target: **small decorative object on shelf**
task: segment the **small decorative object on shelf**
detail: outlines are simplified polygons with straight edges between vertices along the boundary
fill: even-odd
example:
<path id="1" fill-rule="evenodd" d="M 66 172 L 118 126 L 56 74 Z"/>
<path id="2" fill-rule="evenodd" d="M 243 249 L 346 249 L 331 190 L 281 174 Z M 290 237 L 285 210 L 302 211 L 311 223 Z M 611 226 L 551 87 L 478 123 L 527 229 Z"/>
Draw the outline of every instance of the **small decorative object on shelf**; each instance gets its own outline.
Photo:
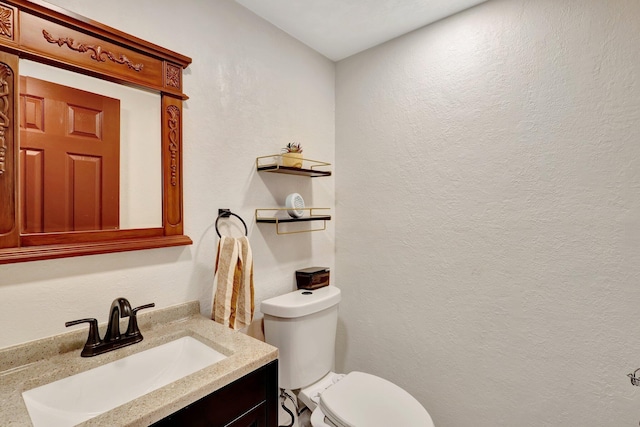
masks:
<path id="1" fill-rule="evenodd" d="M 293 142 L 287 144 L 287 146 L 282 149 L 283 154 L 281 155 L 282 165 L 286 167 L 302 168 L 303 160 L 302 154 L 303 150 L 301 144 Z"/>

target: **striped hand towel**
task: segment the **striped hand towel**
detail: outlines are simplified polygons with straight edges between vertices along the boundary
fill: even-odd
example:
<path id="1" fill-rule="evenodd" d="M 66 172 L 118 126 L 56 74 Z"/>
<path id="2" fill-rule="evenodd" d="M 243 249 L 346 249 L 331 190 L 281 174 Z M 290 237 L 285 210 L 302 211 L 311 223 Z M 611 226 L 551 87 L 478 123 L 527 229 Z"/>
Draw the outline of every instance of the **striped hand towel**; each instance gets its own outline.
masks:
<path id="1" fill-rule="evenodd" d="M 234 329 L 240 329 L 249 325 L 253 319 L 254 307 L 253 264 L 251 249 L 247 237 L 234 238 L 222 236 L 219 241 L 216 259 L 216 266 L 214 278 L 214 287 L 215 291 L 212 316 L 213 320 Z"/>

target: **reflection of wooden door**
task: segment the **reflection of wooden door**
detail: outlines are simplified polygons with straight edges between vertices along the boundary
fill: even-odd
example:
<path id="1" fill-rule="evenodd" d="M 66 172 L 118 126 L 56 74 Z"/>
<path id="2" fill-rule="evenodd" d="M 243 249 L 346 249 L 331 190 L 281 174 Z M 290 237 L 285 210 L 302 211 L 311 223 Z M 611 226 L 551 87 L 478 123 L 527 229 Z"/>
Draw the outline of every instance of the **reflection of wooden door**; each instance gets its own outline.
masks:
<path id="1" fill-rule="evenodd" d="M 23 233 L 77 231 L 115 229 L 119 228 L 119 160 L 120 104 L 118 100 L 29 77 L 20 77 L 20 190 Z"/>

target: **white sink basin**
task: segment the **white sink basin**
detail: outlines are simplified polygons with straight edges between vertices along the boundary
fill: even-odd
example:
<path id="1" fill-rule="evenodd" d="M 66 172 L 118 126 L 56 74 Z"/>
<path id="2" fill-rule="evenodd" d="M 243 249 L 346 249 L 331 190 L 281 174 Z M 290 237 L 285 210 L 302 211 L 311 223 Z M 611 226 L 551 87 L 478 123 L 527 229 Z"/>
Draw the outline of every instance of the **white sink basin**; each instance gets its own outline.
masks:
<path id="1" fill-rule="evenodd" d="M 34 426 L 59 427 L 76 425 L 159 388 L 202 369 L 226 358 L 227 357 L 192 337 L 187 336 L 101 366 L 22 393 L 23 398 Z"/>

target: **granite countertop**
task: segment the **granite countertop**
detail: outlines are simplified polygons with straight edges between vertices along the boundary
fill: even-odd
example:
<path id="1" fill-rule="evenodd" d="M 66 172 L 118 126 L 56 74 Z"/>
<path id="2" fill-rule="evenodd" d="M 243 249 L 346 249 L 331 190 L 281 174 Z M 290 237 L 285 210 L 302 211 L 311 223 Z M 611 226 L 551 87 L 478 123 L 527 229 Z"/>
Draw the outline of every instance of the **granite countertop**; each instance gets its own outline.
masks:
<path id="1" fill-rule="evenodd" d="M 165 417 L 276 359 L 278 354 L 276 348 L 256 339 L 218 324 L 200 314 L 198 301 L 138 314 L 138 322 L 144 338 L 142 342 L 87 359 L 79 356 L 86 339 L 88 326 L 66 333 L 0 350 L 0 425 L 5 426 L 30 426 L 31 422 L 21 394 L 25 391 L 96 367 L 184 336 L 192 336 L 228 357 L 217 363 L 80 424 L 82 426 L 147 426 Z M 125 330 L 127 319 L 123 319 L 120 330 Z M 102 337 L 107 325 L 100 325 Z"/>

